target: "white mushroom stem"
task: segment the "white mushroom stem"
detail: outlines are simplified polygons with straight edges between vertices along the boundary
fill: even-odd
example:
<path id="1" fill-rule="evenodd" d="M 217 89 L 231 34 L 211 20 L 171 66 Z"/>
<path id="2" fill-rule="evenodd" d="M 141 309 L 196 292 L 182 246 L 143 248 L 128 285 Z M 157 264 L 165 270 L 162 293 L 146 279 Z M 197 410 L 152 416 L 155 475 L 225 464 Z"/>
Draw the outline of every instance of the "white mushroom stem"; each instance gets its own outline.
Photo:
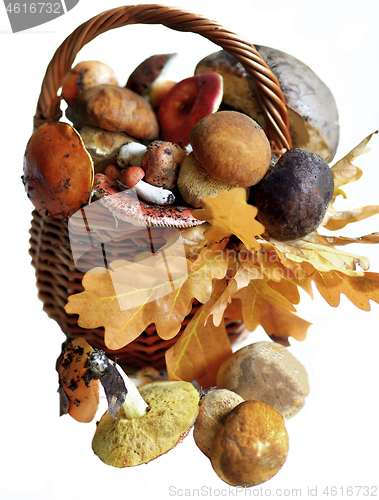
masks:
<path id="1" fill-rule="evenodd" d="M 133 165 L 134 166 L 141 166 L 141 161 L 142 157 L 146 151 L 146 146 L 140 143 L 136 142 L 129 142 L 120 147 L 117 156 L 117 162 L 120 167 L 124 167 Z"/>
<path id="2" fill-rule="evenodd" d="M 127 395 L 125 401 L 122 405 L 125 415 L 126 419 L 133 419 L 141 417 L 148 411 L 148 406 L 146 402 L 145 402 L 137 388 L 126 374 L 117 363 L 115 366 L 122 377 L 126 387 L 127 391 Z"/>
<path id="3" fill-rule="evenodd" d="M 153 204 L 164 205 L 169 205 L 175 203 L 175 197 L 173 193 L 169 190 L 159 187 L 155 186 L 144 181 L 140 180 L 139 182 L 132 187 L 129 187 L 124 185 L 127 189 L 131 189 L 135 190 L 136 194 L 145 201 Z M 119 180 L 118 182 L 123 185 Z"/>

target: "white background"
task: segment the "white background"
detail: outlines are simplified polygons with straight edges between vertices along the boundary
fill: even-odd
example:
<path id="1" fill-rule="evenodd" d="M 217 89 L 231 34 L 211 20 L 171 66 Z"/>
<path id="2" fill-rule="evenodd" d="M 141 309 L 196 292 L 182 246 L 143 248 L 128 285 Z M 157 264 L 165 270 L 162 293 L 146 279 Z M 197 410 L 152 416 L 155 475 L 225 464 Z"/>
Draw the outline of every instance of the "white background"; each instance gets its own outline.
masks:
<path id="1" fill-rule="evenodd" d="M 291 439 L 287 463 L 272 480 L 252 490 L 234 492 L 214 474 L 208 459 L 196 448 L 191 435 L 166 455 L 147 465 L 119 470 L 104 465 L 90 450 L 95 424 L 79 424 L 67 416 L 59 418 L 55 364 L 64 336 L 56 324 L 46 316 L 38 299 L 28 249 L 28 231 L 32 207 L 25 194 L 21 182 L 23 154 L 32 129 L 32 121 L 44 72 L 57 47 L 78 25 L 104 10 L 122 4 L 116 1 L 80 0 L 79 4 L 66 15 L 47 24 L 13 35 L 4 8 L 0 6 L 2 194 L 1 199 L 1 308 L 2 314 L 0 495 L 2 499 L 62 499 L 147 498 L 164 499 L 189 494 L 206 497 L 235 495 L 242 498 L 279 495 L 290 496 L 291 489 L 301 489 L 303 498 L 309 496 L 308 491 L 322 499 L 325 486 L 337 487 L 335 498 L 347 497 L 347 486 L 377 486 L 379 432 L 377 411 L 379 342 L 379 305 L 373 304 L 370 313 L 360 311 L 343 297 L 339 308 L 332 308 L 316 293 L 313 302 L 306 295 L 298 309 L 300 315 L 314 323 L 305 342 L 292 342 L 291 351 L 304 363 L 310 375 L 311 393 L 304 409 L 286 425 Z M 347 2 L 318 0 L 314 3 L 293 0 L 262 2 L 235 0 L 231 2 L 187 0 L 178 0 L 173 4 L 216 20 L 252 42 L 279 48 L 303 60 L 325 81 L 335 96 L 340 113 L 341 139 L 336 159 L 340 158 L 379 127 L 378 83 L 379 79 L 378 5 L 376 1 Z M 174 32 L 162 27 L 133 26 L 119 29 L 103 35 L 82 50 L 77 60 L 100 59 L 115 68 L 122 85 L 137 64 L 153 53 L 178 52 L 180 56 L 171 68 L 173 79 L 179 80 L 191 75 L 198 60 L 219 48 L 197 35 Z M 379 179 L 379 136 L 374 136 L 370 143 L 371 152 L 358 158 L 354 163 L 364 170 L 363 179 L 345 188 L 349 198 L 341 203 L 343 208 L 379 203 L 378 191 Z M 379 215 L 348 227 L 340 234 L 358 236 L 379 230 Z M 379 272 L 378 246 L 360 245 L 344 249 L 369 256 L 372 264 L 371 270 Z M 259 329 L 251 335 L 249 342 L 267 338 Z"/>

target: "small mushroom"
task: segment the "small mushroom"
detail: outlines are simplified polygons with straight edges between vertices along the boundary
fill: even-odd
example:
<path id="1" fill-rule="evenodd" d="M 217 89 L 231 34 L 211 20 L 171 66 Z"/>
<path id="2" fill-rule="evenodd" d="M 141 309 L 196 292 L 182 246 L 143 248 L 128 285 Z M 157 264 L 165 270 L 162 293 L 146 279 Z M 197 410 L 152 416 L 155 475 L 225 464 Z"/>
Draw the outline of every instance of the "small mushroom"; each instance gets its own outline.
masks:
<path id="1" fill-rule="evenodd" d="M 279 81 L 288 109 L 290 124 L 290 134 L 294 148 L 302 148 L 309 149 L 321 155 L 329 163 L 335 155 L 339 140 L 338 110 L 333 96 L 329 89 L 309 67 L 294 57 L 281 51 L 263 46 L 254 45 Z M 243 66 L 234 56 L 225 51 L 221 50 L 206 57 L 199 62 L 195 70 L 196 74 L 212 71 L 216 71 L 223 77 L 224 83 L 223 104 L 248 114 L 265 129 L 266 123 L 259 101 L 256 85 Z"/>
<path id="2" fill-rule="evenodd" d="M 57 122 L 42 125 L 34 132 L 28 142 L 24 156 L 23 181 L 28 196 L 40 215 L 56 219 L 64 219 L 76 212 L 81 206 L 89 201 L 92 190 L 94 171 L 93 162 L 83 143 L 81 137 L 77 131 L 67 123 Z"/>
<path id="3" fill-rule="evenodd" d="M 85 124 L 96 126 L 108 131 L 114 131 L 123 132 L 138 139 L 151 141 L 158 137 L 159 129 L 157 118 L 150 104 L 145 99 L 129 89 L 111 85 L 99 85 L 90 88 L 79 94 L 72 104 L 72 110 L 75 117 Z"/>
<path id="4" fill-rule="evenodd" d="M 305 368 L 287 348 L 275 342 L 263 341 L 251 344 L 240 349 L 234 353 L 220 366 L 217 376 L 217 387 L 228 389 L 237 393 L 246 400 L 257 400 L 272 406 L 287 419 L 297 414 L 305 404 L 305 399 L 309 392 L 309 385 L 308 376 Z"/>
<path id="5" fill-rule="evenodd" d="M 142 157 L 146 151 L 146 146 L 140 143 L 136 142 L 130 142 L 121 146 L 117 154 L 117 162 L 119 166 L 123 168 L 129 166 L 141 166 Z"/>
<path id="6" fill-rule="evenodd" d="M 153 185 L 167 189 L 172 190 L 176 187 L 178 174 L 180 168 L 186 156 L 186 151 L 177 144 L 165 141 L 156 140 L 149 144 L 141 160 L 141 166 L 144 170 L 146 174 L 145 181 Z"/>
<path id="7" fill-rule="evenodd" d="M 118 165 L 110 164 L 105 168 L 104 173 L 104 175 L 114 180 L 119 180 L 121 176 L 122 172 L 122 170 Z"/>
<path id="8" fill-rule="evenodd" d="M 139 197 L 148 202 L 159 205 L 169 205 L 175 202 L 175 195 L 169 190 L 154 186 L 142 180 L 145 175 L 144 170 L 140 167 L 136 166 L 132 166 L 125 169 L 122 173 L 120 179 L 120 183 L 128 188 L 133 188 Z"/>
<path id="9" fill-rule="evenodd" d="M 200 404 L 199 413 L 194 426 L 193 436 L 196 444 L 205 455 L 209 458 L 212 443 L 218 429 L 222 424 L 224 420 L 234 407 L 244 401 L 242 397 L 235 393 L 226 389 L 212 390 L 201 399 Z"/>
<path id="10" fill-rule="evenodd" d="M 99 61 L 82 61 L 68 71 L 62 79 L 62 94 L 66 102 L 70 105 L 72 105 L 74 99 L 82 92 L 88 88 L 101 84 L 118 85 L 118 80 L 112 68 L 108 65 Z"/>
<path id="11" fill-rule="evenodd" d="M 185 79 L 173 86 L 161 103 L 158 109 L 157 114 L 161 132 L 161 139 L 165 141 L 173 142 L 183 147 L 187 146 L 190 141 L 190 134 L 192 129 L 197 122 L 204 117 L 217 111 L 222 101 L 223 87 L 222 77 L 217 72 L 208 72 L 200 75 L 196 75 Z"/>
<path id="12" fill-rule="evenodd" d="M 115 467 L 126 467 L 135 466 L 143 463 L 147 463 L 170 450 L 187 435 L 192 427 L 198 413 L 199 406 L 199 393 L 191 383 L 182 381 L 159 381 L 145 384 L 138 387 L 141 396 L 148 406 L 148 411 L 138 418 L 131 419 L 126 416 L 122 407 L 114 420 L 108 411 L 104 414 L 98 424 L 92 443 L 93 452 L 105 463 Z"/>
<path id="13" fill-rule="evenodd" d="M 83 423 L 87 423 L 92 421 L 98 408 L 100 383 L 88 371 L 87 361 L 93 350 L 84 338 L 76 338 L 67 342 L 64 346 L 61 354 L 57 361 L 57 371 L 59 375 L 59 390 L 61 397 L 61 401 L 67 401 L 67 408 L 60 413 L 67 413 L 76 420 Z"/>
<path id="14" fill-rule="evenodd" d="M 267 481 L 280 471 L 287 458 L 289 445 L 288 435 L 282 415 L 269 405 L 258 401 L 244 401 L 236 406 L 227 416 L 217 431 L 211 446 L 210 457 L 213 468 L 219 477 L 227 483 L 233 486 L 252 487 Z"/>

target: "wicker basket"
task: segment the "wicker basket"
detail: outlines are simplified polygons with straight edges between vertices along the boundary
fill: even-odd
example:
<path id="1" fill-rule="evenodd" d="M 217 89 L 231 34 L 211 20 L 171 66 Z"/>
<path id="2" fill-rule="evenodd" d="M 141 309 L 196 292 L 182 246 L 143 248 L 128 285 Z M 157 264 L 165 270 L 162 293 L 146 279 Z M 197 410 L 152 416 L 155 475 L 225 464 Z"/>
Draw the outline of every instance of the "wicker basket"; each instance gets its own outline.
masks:
<path id="1" fill-rule="evenodd" d="M 51 123 L 59 120 L 61 116 L 59 90 L 63 76 L 70 69 L 77 54 L 81 48 L 100 34 L 109 30 L 131 24 L 160 24 L 177 31 L 189 31 L 205 37 L 236 57 L 256 83 L 262 108 L 265 114 L 268 127 L 266 132 L 274 149 L 290 148 L 289 124 L 288 115 L 283 96 L 278 82 L 254 46 L 216 23 L 201 16 L 174 8 L 160 5 L 138 5 L 121 7 L 109 10 L 91 19 L 77 28 L 62 44 L 56 52 L 47 69 L 42 85 L 34 122 L 34 129 L 45 123 Z M 44 311 L 57 322 L 68 337 L 84 336 L 92 346 L 105 349 L 110 356 L 118 358 L 120 362 L 139 367 L 148 365 L 158 367 L 165 366 L 164 352 L 174 344 L 178 337 L 168 341 L 159 338 L 153 324 L 137 339 L 119 351 L 110 351 L 104 347 L 104 332 L 102 328 L 86 330 L 77 325 L 77 315 L 67 315 L 64 310 L 68 296 L 82 291 L 83 266 L 78 270 L 74 262 L 69 239 L 68 220 L 55 220 L 44 218 L 34 211 L 31 226 L 30 252 L 35 269 L 39 297 L 43 303 Z M 132 236 L 114 238 L 108 258 L 133 257 L 136 251 L 151 248 L 150 240 L 146 236 L 146 229 L 134 232 Z M 244 329 L 242 321 L 226 321 L 226 327 L 231 340 L 236 340 Z M 155 246 L 159 248 L 159 240 L 163 245 L 162 228 L 149 228 L 154 237 Z M 182 332 L 199 305 L 194 302 L 192 311 L 182 324 Z M 92 264 L 90 259 L 86 265 Z"/>

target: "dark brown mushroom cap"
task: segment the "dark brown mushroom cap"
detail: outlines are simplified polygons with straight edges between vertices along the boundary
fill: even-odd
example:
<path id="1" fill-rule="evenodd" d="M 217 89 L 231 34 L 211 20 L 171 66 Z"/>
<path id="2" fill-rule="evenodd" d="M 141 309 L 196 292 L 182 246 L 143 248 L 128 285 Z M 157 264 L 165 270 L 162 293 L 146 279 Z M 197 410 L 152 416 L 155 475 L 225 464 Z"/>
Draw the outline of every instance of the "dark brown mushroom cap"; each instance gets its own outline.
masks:
<path id="1" fill-rule="evenodd" d="M 274 409 L 270 406 L 257 401 L 244 401 L 234 408 L 228 415 L 216 434 L 212 444 L 210 456 L 213 468 L 220 478 L 227 483 L 234 486 L 252 487 L 267 481 L 277 473 L 286 461 L 289 445 L 289 441 L 283 417 Z"/>
<path id="2" fill-rule="evenodd" d="M 215 177 L 234 185 L 245 187 L 254 185 L 260 181 L 266 173 L 270 165 L 271 155 L 271 149 L 268 139 L 261 127 L 253 120 L 245 114 L 234 111 L 220 111 L 207 116 L 201 120 L 193 127 L 190 137 L 190 141 L 194 154 L 203 167 Z"/>
<path id="3" fill-rule="evenodd" d="M 139 65 L 135 69 L 130 75 L 125 86 L 127 88 L 142 96 L 147 93 L 154 82 L 161 74 L 169 62 L 177 54 L 157 54 L 151 56 L 146 59 Z"/>
<path id="4" fill-rule="evenodd" d="M 159 126 L 155 113 L 148 101 L 129 89 L 110 85 L 101 85 L 89 88 L 80 94 L 74 101 L 72 107 L 73 112 L 76 118 L 86 124 L 99 127 L 105 130 L 123 132 L 136 138 L 146 140 L 153 140 L 157 138 L 159 133 Z"/>
<path id="5" fill-rule="evenodd" d="M 24 157 L 24 169 L 23 182 L 28 195 L 38 212 L 43 216 L 59 219 L 63 219 L 73 214 L 84 204 L 88 202 L 92 189 L 94 173 L 92 160 L 85 148 L 78 132 L 67 123 L 57 122 L 50 124 L 43 124 L 34 132 L 28 142 Z"/>

